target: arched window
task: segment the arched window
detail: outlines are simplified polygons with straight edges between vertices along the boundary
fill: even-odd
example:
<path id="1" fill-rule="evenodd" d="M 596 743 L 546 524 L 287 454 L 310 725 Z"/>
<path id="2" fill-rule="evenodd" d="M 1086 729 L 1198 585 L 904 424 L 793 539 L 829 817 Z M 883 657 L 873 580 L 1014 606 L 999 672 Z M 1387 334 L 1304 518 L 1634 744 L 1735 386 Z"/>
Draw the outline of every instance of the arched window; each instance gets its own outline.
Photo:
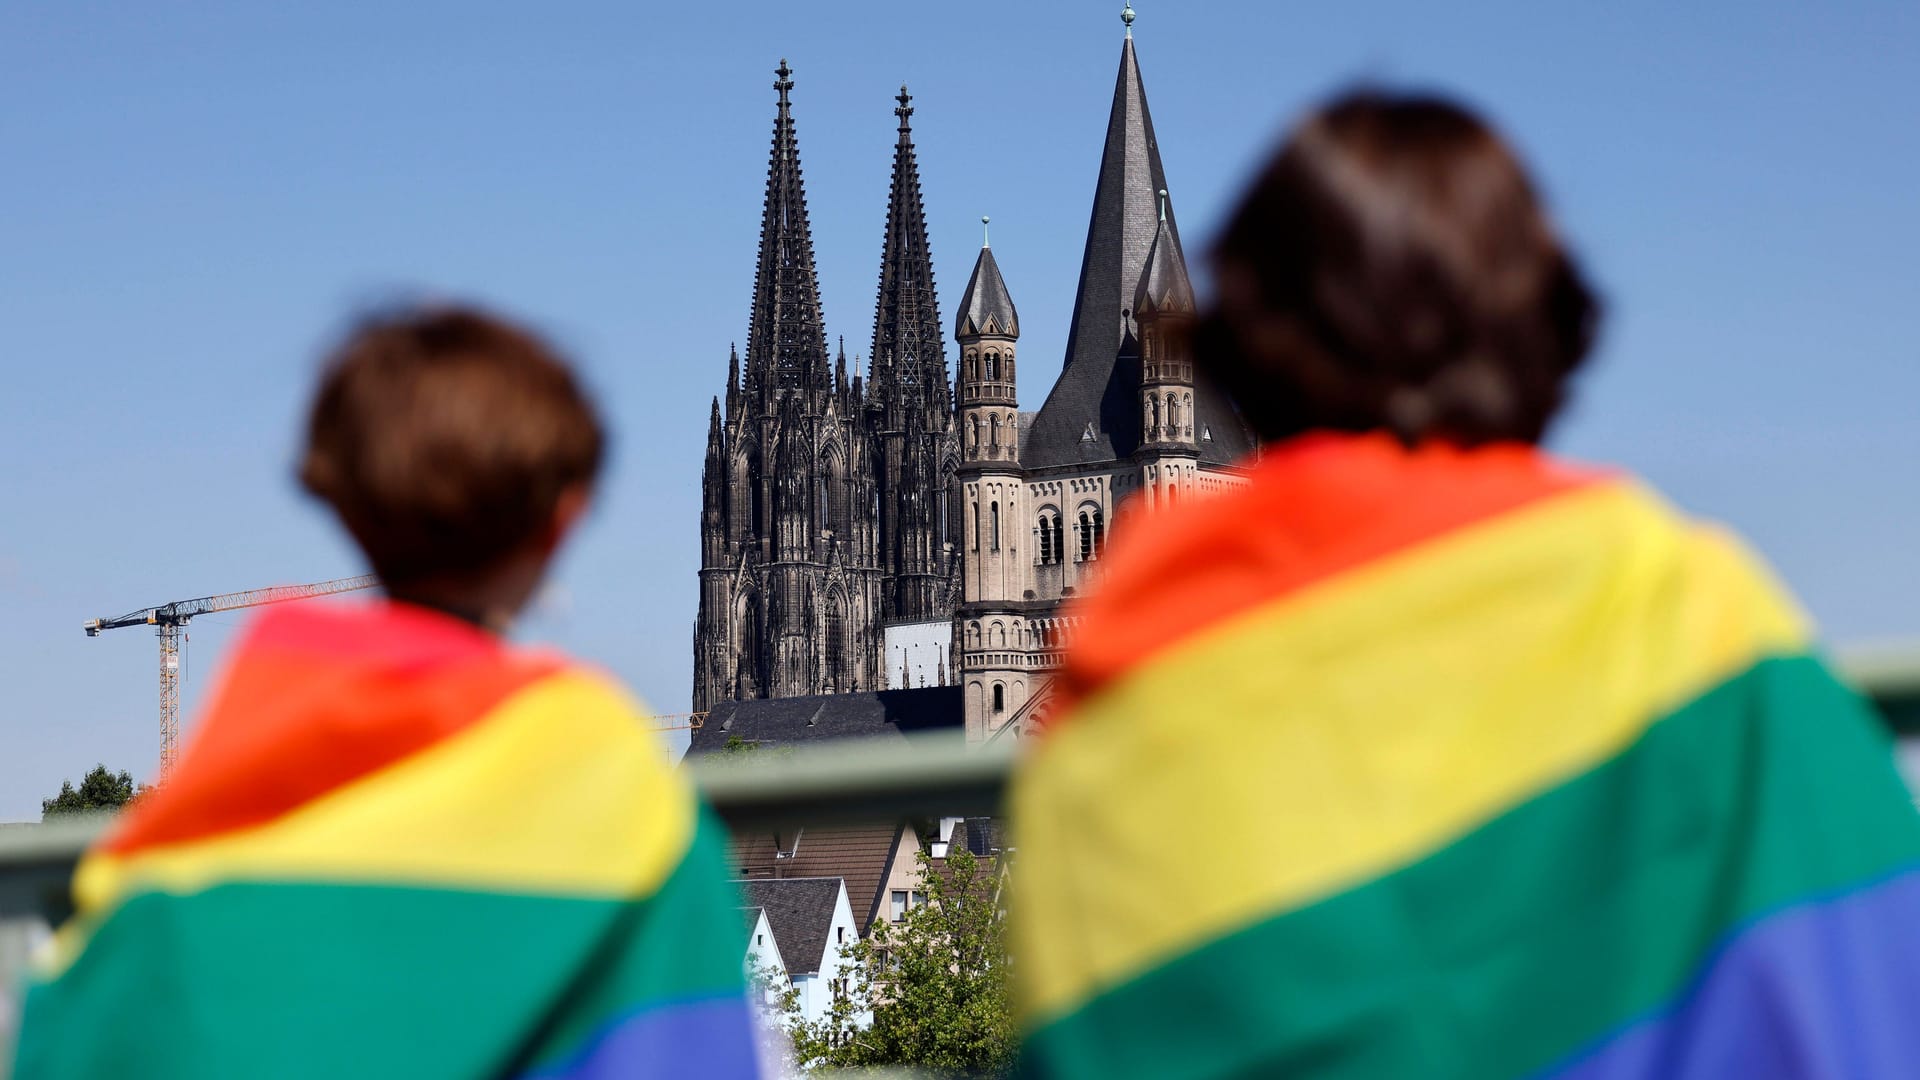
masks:
<path id="1" fill-rule="evenodd" d="M 997 449 L 1000 445 L 1000 433 L 1001 423 L 1000 418 L 997 414 L 990 417 L 990 436 L 989 445 L 993 448 Z"/>
<path id="2" fill-rule="evenodd" d="M 1052 562 L 1053 542 L 1053 528 L 1051 519 L 1044 515 L 1040 518 L 1038 527 L 1039 547 L 1039 560 L 1042 565 Z"/>
<path id="3" fill-rule="evenodd" d="M 1165 397 L 1165 422 L 1169 435 L 1178 436 L 1180 429 L 1180 423 L 1176 395 L 1172 392 L 1168 392 Z"/>
<path id="4" fill-rule="evenodd" d="M 828 688 L 830 692 L 838 692 L 844 688 L 848 652 L 845 639 L 845 619 L 838 597 L 830 601 L 826 630 L 826 660 L 828 667 Z"/>
<path id="5" fill-rule="evenodd" d="M 996 352 L 989 351 L 985 355 L 985 381 L 991 382 L 998 380 L 998 356 Z"/>
<path id="6" fill-rule="evenodd" d="M 993 689 L 993 713 L 998 714 L 1004 712 L 1005 704 L 1005 684 L 995 683 Z"/>
<path id="7" fill-rule="evenodd" d="M 1089 513 L 1082 511 L 1079 516 L 1078 522 L 1079 526 L 1078 533 L 1079 559 L 1084 562 L 1093 558 L 1092 521 Z"/>
<path id="8" fill-rule="evenodd" d="M 1104 543 L 1104 528 L 1103 511 L 1097 507 L 1092 510 L 1092 531 L 1093 557 L 1098 558 Z"/>
<path id="9" fill-rule="evenodd" d="M 1061 563 L 1065 561 L 1064 552 L 1065 534 L 1067 530 L 1065 521 L 1055 520 L 1052 554 L 1052 562 Z"/>
<path id="10" fill-rule="evenodd" d="M 991 522 L 991 547 L 993 551 L 999 551 L 1001 546 L 1000 516 L 997 501 L 990 504 Z"/>
<path id="11" fill-rule="evenodd" d="M 977 451 L 979 439 L 979 428 L 978 417 L 969 415 L 967 422 L 968 426 L 967 433 L 967 445 L 970 452 Z"/>
<path id="12" fill-rule="evenodd" d="M 968 380 L 972 380 L 976 378 L 976 357 L 974 353 L 968 352 L 965 358 L 965 375 Z"/>
<path id="13" fill-rule="evenodd" d="M 973 528 L 972 543 L 972 548 L 975 552 L 980 550 L 980 534 L 981 530 L 977 502 L 970 505 Z"/>

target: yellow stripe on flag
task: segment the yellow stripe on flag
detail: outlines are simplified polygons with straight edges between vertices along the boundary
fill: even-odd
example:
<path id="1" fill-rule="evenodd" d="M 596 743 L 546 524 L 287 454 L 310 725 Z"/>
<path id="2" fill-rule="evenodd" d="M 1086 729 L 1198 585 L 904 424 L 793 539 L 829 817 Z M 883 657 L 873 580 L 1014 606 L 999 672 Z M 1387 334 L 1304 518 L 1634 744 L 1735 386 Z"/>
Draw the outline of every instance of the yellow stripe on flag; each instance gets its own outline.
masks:
<path id="1" fill-rule="evenodd" d="M 76 874 L 75 891 L 82 913 L 99 913 L 125 896 L 142 891 L 192 892 L 227 880 L 376 883 L 525 893 L 623 897 L 649 894 L 673 871 L 692 839 L 695 800 L 684 780 L 673 772 L 631 702 L 615 688 L 592 676 L 568 671 L 542 680 L 506 699 L 484 718 L 457 735 L 324 795 L 264 825 L 199 841 L 143 850 L 127 857 L 89 854 Z"/>
<path id="2" fill-rule="evenodd" d="M 1515 804 L 1611 758 L 1659 716 L 1765 655 L 1803 650 L 1808 634 L 1799 613 L 1734 539 L 1684 523 L 1641 487 L 1620 482 L 1569 493 L 1421 545 L 1224 622 L 1170 649 L 1085 701 L 1017 773 L 1012 798 L 1023 902 L 1014 928 L 1029 1028 L 1065 1013 L 1103 989 L 1237 928 L 1321 898 L 1418 859 Z"/>

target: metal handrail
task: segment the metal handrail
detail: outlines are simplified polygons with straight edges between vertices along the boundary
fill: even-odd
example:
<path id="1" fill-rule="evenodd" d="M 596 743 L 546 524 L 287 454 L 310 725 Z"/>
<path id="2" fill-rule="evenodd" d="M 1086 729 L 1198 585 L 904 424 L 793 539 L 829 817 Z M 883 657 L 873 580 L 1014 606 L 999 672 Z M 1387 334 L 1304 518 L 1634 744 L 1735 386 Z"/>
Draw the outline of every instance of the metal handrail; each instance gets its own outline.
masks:
<path id="1" fill-rule="evenodd" d="M 753 827 L 802 820 L 807 824 L 929 816 L 995 814 L 1016 749 L 1001 743 L 970 749 L 951 735 L 922 735 L 865 742 L 841 740 L 733 755 L 709 755 L 689 762 L 689 770 L 711 806 L 730 826 Z M 1920 737 L 1920 643 L 1851 650 L 1840 655 L 1837 665 L 1846 678 L 1873 699 L 1896 735 Z M 6 916 L 19 894 L 8 882 L 53 871 L 65 873 L 110 818 L 102 817 L 65 820 L 38 826 L 0 828 L 0 917 Z"/>

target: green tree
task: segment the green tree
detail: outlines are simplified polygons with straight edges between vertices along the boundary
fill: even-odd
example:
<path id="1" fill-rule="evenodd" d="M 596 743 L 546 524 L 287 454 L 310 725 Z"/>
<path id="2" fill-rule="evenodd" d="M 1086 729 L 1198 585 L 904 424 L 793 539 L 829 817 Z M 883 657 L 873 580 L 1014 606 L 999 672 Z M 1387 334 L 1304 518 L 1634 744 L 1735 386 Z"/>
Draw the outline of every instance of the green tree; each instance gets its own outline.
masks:
<path id="1" fill-rule="evenodd" d="M 62 814 L 115 809 L 123 806 L 136 795 L 133 777 L 124 770 L 116 774 L 109 772 L 103 764 L 98 764 L 93 770 L 86 774 L 77 789 L 71 781 L 63 781 L 58 795 L 42 800 L 43 820 Z"/>
<path id="2" fill-rule="evenodd" d="M 992 1076 L 1004 1073 L 1011 1064 L 1015 1040 L 1006 943 L 997 868 L 958 847 L 941 863 L 919 855 L 925 902 L 910 909 L 901 923 L 875 922 L 868 938 L 849 948 L 848 986 L 823 1019 L 808 1024 L 797 1012 L 797 995 L 787 998 L 787 1026 L 797 1062 L 806 1069 L 881 1066 L 904 1066 L 941 1073 Z"/>

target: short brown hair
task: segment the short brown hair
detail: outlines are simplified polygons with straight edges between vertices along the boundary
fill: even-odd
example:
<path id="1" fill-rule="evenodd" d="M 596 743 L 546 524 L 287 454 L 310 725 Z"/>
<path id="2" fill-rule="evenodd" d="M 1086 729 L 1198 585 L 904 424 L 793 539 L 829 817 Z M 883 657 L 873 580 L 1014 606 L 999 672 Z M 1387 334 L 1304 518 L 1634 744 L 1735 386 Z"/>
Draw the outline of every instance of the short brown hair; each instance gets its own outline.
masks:
<path id="1" fill-rule="evenodd" d="M 563 491 L 595 480 L 605 448 L 601 424 L 566 364 L 533 334 L 476 309 L 435 308 L 374 317 L 359 324 L 327 360 L 312 406 L 299 478 L 305 488 L 331 505 L 388 584 L 484 569 L 533 539 L 550 521 Z"/>
<path id="2" fill-rule="evenodd" d="M 1297 128 L 1243 199 L 1214 251 L 1219 298 L 1196 330 L 1196 353 L 1202 369 L 1228 392 L 1260 435 L 1270 441 L 1315 428 L 1392 431 L 1409 444 L 1433 437 L 1468 445 L 1499 440 L 1538 441 L 1563 401 L 1565 382 L 1591 348 L 1599 305 L 1559 241 L 1520 162 L 1495 131 L 1467 110 L 1442 99 L 1364 91 L 1348 94 L 1316 112 Z"/>

